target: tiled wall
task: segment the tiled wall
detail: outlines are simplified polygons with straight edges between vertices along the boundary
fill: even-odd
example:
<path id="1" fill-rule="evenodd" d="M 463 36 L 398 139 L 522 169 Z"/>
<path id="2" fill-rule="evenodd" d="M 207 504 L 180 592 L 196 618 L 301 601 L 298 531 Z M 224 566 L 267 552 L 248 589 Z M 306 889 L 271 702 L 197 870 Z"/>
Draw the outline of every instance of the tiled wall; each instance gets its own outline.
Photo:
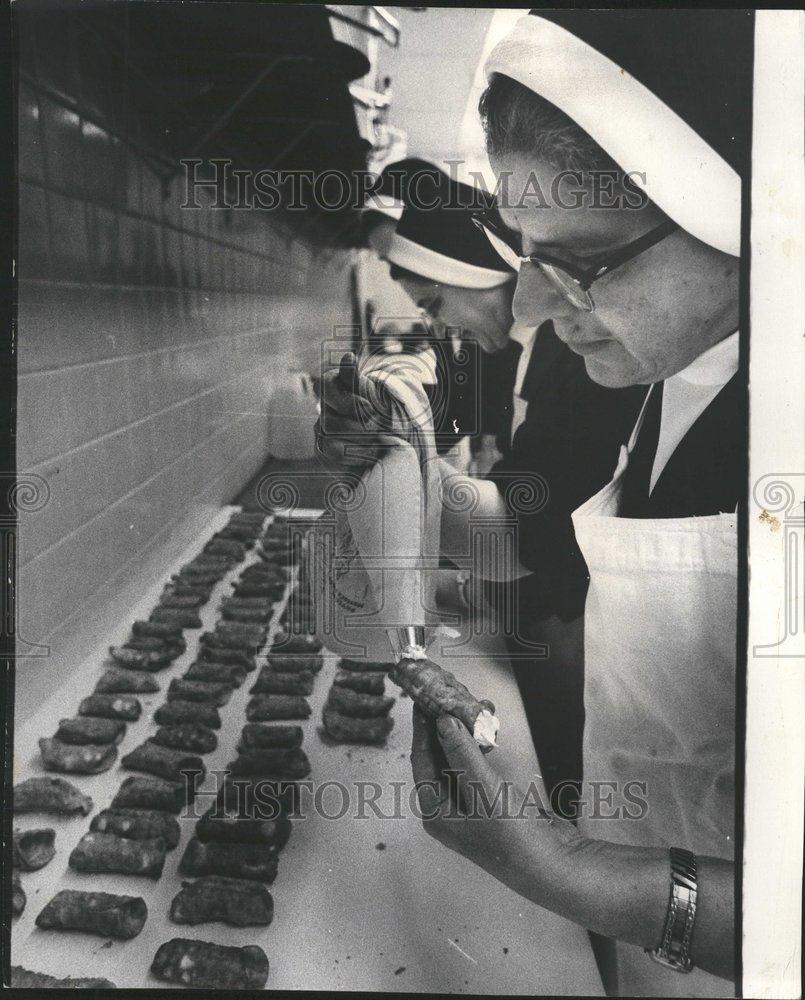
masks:
<path id="1" fill-rule="evenodd" d="M 18 654 L 31 643 L 47 646 L 49 655 L 17 660 L 17 718 L 25 718 L 48 691 L 63 681 L 71 661 L 96 643 L 112 608 L 125 616 L 126 605 L 224 501 L 229 501 L 265 457 L 272 395 L 299 368 L 317 369 L 321 341 L 334 326 L 351 322 L 348 253 L 323 252 L 294 236 L 267 212 L 182 210 L 179 179 L 167 191 L 140 154 L 42 89 L 29 72 L 21 84 L 19 110 L 18 469 L 45 481 L 51 497 L 38 512 L 20 515 Z"/>

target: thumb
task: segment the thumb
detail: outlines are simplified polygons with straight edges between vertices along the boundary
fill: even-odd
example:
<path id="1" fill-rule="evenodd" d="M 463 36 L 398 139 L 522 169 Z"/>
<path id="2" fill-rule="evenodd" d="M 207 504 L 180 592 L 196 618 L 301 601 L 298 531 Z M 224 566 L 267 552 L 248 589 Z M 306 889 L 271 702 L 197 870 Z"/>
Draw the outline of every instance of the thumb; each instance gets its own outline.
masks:
<path id="1" fill-rule="evenodd" d="M 488 785 L 494 775 L 478 745 L 464 724 L 453 715 L 443 714 L 437 720 L 437 729 L 441 745 L 451 770 L 458 772 L 460 787 L 468 780 Z"/>
<path id="2" fill-rule="evenodd" d="M 356 376 L 357 359 L 354 353 L 350 351 L 344 354 L 341 359 L 339 366 L 338 379 L 343 389 L 348 392 L 354 392 L 354 388 Z"/>

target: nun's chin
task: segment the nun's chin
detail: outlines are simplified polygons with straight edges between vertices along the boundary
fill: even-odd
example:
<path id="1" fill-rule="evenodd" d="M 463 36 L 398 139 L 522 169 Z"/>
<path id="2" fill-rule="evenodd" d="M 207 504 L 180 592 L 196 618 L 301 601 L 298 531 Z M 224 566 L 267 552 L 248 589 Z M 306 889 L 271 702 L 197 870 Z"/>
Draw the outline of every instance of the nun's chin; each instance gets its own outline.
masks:
<path id="1" fill-rule="evenodd" d="M 596 345 L 595 354 L 584 352 L 583 356 L 587 372 L 591 379 L 602 386 L 613 389 L 630 387 L 645 381 L 635 359 L 628 354 L 618 342 L 609 340 Z"/>

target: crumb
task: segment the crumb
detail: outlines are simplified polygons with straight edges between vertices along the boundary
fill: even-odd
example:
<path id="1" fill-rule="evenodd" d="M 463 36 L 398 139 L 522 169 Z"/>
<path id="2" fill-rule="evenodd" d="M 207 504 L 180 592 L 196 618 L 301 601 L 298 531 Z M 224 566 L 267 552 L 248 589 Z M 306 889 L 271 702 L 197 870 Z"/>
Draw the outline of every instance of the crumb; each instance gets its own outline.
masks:
<path id="1" fill-rule="evenodd" d="M 509 952 L 509 948 L 507 947 L 503 947 L 503 954 L 508 954 Z"/>
<path id="2" fill-rule="evenodd" d="M 352 956 L 348 955 L 346 956 L 346 960 L 350 960 Z"/>
<path id="3" fill-rule="evenodd" d="M 399 975 L 404 972 L 406 968 L 405 966 L 402 966 L 395 970 L 394 975 Z"/>
<path id="4" fill-rule="evenodd" d="M 454 943 L 458 944 L 460 939 L 456 938 L 454 939 Z"/>
<path id="5" fill-rule="evenodd" d="M 386 848 L 386 844 L 383 842 L 378 842 L 375 846 L 378 851 L 384 851 Z"/>
<path id="6" fill-rule="evenodd" d="M 107 949 L 111 948 L 113 944 L 113 940 L 109 939 L 102 945 L 101 946 L 102 948 Z"/>

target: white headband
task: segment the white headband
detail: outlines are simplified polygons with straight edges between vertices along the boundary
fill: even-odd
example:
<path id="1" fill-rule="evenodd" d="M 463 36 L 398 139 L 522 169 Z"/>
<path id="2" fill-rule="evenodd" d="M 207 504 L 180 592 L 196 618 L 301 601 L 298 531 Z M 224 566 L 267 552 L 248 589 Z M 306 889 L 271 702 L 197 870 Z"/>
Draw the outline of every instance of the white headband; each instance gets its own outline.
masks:
<path id="1" fill-rule="evenodd" d="M 515 275 L 513 271 L 499 271 L 477 265 L 448 256 L 413 241 L 395 232 L 385 256 L 388 261 L 413 272 L 428 280 L 465 288 L 480 289 L 491 289 L 514 279 Z"/>
<path id="2" fill-rule="evenodd" d="M 633 174 L 633 180 L 664 213 L 697 239 L 725 253 L 738 257 L 741 243 L 741 179 L 734 169 L 660 98 L 614 62 L 569 31 L 539 16 L 529 15 L 519 19 L 510 33 L 492 50 L 484 69 L 488 80 L 497 72 L 514 79 L 557 107 L 587 132 L 623 170 Z"/>

